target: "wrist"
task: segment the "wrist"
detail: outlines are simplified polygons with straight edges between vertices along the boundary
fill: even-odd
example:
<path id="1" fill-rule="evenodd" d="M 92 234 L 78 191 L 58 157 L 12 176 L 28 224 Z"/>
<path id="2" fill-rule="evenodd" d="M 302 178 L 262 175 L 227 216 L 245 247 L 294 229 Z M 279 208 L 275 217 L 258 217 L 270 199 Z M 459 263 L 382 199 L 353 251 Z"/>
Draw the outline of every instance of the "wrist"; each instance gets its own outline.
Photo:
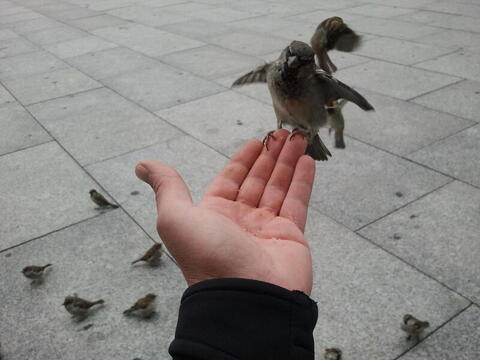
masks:
<path id="1" fill-rule="evenodd" d="M 254 280 L 225 278 L 203 281 L 193 285 L 186 290 L 182 298 L 175 338 L 170 347 L 170 352 L 174 359 L 198 355 L 208 358 L 223 359 L 251 359 L 255 358 L 270 359 L 314 359 L 313 331 L 317 318 L 317 307 L 315 302 L 302 292 L 288 290 L 272 284 Z"/>

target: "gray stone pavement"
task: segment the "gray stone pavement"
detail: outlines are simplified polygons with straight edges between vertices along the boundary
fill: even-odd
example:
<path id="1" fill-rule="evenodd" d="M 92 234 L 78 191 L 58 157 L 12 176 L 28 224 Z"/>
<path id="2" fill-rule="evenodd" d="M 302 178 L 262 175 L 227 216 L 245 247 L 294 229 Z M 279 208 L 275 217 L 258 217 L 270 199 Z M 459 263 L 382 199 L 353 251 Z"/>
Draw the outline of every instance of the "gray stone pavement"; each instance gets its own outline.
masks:
<path id="1" fill-rule="evenodd" d="M 158 238 L 155 229 L 155 208 L 151 190 L 134 176 L 134 164 L 143 159 L 155 159 L 174 165 L 186 179 L 195 199 L 241 143 L 253 137 L 260 138 L 276 124 L 266 86 L 256 85 L 233 90 L 228 87 L 236 77 L 277 54 L 292 39 L 308 41 L 317 24 L 328 16 L 339 15 L 364 36 L 364 44 L 355 54 L 333 53 L 338 78 L 360 89 L 376 108 L 376 113 L 366 113 L 349 104 L 345 109 L 347 149 L 333 149 L 333 139 L 322 133 L 334 156 L 326 163 L 319 162 L 306 233 L 312 249 L 315 277 L 312 296 L 319 304 L 319 320 L 314 335 L 319 360 L 325 347 L 339 346 L 346 360 L 373 360 L 480 359 L 480 0 L 401 0 L 243 0 L 0 0 L 0 296 L 0 341 L 5 360 L 42 359 L 168 359 L 167 347 L 173 336 L 180 297 L 186 286 L 175 263 L 165 256 L 160 267 L 130 266 L 130 261 Z M 103 297 L 107 303 L 83 323 L 74 323 L 60 305 L 64 296 L 75 292 L 87 298 Z M 150 290 L 159 294 L 159 314 L 148 323 L 122 317 L 121 311 Z M 399 325 L 404 313 L 412 313 L 432 324 L 418 344 L 407 343 Z M 24 265 L 54 263 L 42 286 L 31 286 L 19 272 Z M 120 204 L 120 209 L 99 213 L 88 198 L 90 188 L 98 188 Z"/>

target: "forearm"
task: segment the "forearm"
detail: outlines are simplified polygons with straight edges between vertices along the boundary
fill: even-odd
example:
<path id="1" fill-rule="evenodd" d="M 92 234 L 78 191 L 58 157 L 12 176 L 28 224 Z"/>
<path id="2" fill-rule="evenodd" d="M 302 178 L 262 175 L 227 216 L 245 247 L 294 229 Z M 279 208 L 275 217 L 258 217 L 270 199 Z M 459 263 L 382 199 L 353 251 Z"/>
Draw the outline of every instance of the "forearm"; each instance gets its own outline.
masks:
<path id="1" fill-rule="evenodd" d="M 215 279 L 201 282 L 188 288 L 182 298 L 175 338 L 170 346 L 169 351 L 174 360 L 209 359 L 250 359 L 274 360 L 292 359 L 301 360 L 314 359 L 314 343 L 312 334 L 317 320 L 317 304 L 303 293 L 289 290 L 267 283 L 253 280 L 237 279 Z"/>

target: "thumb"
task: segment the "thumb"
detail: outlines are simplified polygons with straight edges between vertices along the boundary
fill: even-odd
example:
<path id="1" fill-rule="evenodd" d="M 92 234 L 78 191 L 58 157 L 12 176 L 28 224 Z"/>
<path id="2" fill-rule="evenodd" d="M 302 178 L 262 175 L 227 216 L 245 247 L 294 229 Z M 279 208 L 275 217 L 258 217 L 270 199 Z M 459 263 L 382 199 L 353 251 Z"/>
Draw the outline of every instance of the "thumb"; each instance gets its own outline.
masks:
<path id="1" fill-rule="evenodd" d="M 155 193 L 158 213 L 167 214 L 173 210 L 172 208 L 192 205 L 192 199 L 189 190 L 181 177 L 177 171 L 169 166 L 160 162 L 148 160 L 146 160 L 137 164 L 135 171 L 138 178 L 149 184 Z"/>

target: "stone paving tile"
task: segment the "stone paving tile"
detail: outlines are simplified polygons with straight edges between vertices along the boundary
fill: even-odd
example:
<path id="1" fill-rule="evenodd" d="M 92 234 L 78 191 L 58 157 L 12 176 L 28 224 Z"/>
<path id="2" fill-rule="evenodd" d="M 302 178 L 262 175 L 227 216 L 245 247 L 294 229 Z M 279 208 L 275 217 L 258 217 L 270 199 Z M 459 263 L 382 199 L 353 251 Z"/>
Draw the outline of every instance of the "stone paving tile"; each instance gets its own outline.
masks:
<path id="1" fill-rule="evenodd" d="M 393 19 L 396 20 L 415 23 L 420 24 L 429 24 L 427 25 L 435 24 L 439 26 L 445 21 L 449 21 L 452 17 L 456 17 L 456 15 L 442 13 L 438 12 L 426 11 L 422 10 L 398 16 Z"/>
<path id="2" fill-rule="evenodd" d="M 121 74 L 136 70 L 152 68 L 158 65 L 159 61 L 150 58 L 130 49 L 122 47 L 118 47 L 94 52 L 83 55 L 66 59 L 67 62 L 93 78 L 100 79 L 117 76 Z"/>
<path id="3" fill-rule="evenodd" d="M 0 16 L 0 25 L 8 24 L 11 23 L 15 23 L 21 21 L 29 20 L 39 18 L 43 17 L 42 16 L 42 15 L 36 12 L 32 11 L 25 11 L 27 12 L 22 12 L 15 14 Z"/>
<path id="4" fill-rule="evenodd" d="M 259 15 L 254 13 L 245 11 L 241 11 L 228 8 L 224 7 L 214 7 L 214 8 L 206 10 L 195 12 L 195 18 L 203 19 L 203 20 L 215 22 L 231 22 L 237 20 L 244 19 Z"/>
<path id="5" fill-rule="evenodd" d="M 42 30 L 34 32 L 28 33 L 25 36 L 28 40 L 36 44 L 40 45 L 44 45 L 76 39 L 82 37 L 86 35 L 86 33 L 77 29 L 70 27 L 65 26 L 61 26 Z"/>
<path id="6" fill-rule="evenodd" d="M 412 345 L 405 341 L 405 334 L 399 329 L 404 313 L 413 313 L 422 318 L 426 318 L 431 322 L 430 333 L 467 306 L 469 302 L 436 282 L 416 271 L 408 265 L 387 253 L 345 228 L 315 211 L 310 211 L 306 234 L 311 246 L 314 270 L 314 282 L 312 298 L 318 302 L 319 318 L 314 334 L 316 345 L 317 358 L 321 358 L 325 348 L 338 346 L 342 351 L 345 359 L 371 360 L 394 359 Z M 371 339 L 375 339 L 374 346 Z"/>
<path id="7" fill-rule="evenodd" d="M 480 51 L 474 51 L 462 50 L 452 54 L 443 56 L 436 59 L 426 61 L 415 65 L 415 67 L 440 72 L 474 80 L 480 81 L 480 62 L 477 60 L 480 55 Z"/>
<path id="8" fill-rule="evenodd" d="M 152 68 L 133 72 L 102 80 L 103 83 L 129 99 L 134 101 L 150 110 L 155 111 L 226 90 L 219 85 L 188 73 L 180 71 L 164 64 L 160 64 Z"/>
<path id="9" fill-rule="evenodd" d="M 410 41 L 379 37 L 363 42 L 362 46 L 354 53 L 378 59 L 405 65 L 410 65 L 453 52 L 451 48 L 445 48 L 423 44 L 415 43 Z"/>
<path id="10" fill-rule="evenodd" d="M 217 172 L 221 170 L 226 162 L 226 158 L 210 148 L 187 136 L 183 136 L 103 162 L 88 166 L 87 169 L 98 182 L 109 191 L 128 213 L 155 239 L 159 238 L 156 229 L 156 206 L 152 189 L 136 177 L 134 170 L 137 163 L 143 160 L 154 160 L 163 162 L 175 168 L 182 176 L 191 191 L 193 199 L 197 203 L 200 199 L 206 187 L 213 179 Z"/>
<path id="11" fill-rule="evenodd" d="M 162 120 L 125 99 L 108 89 L 104 88 L 37 104 L 28 108 L 32 113 L 66 149 L 73 156 L 83 165 L 93 163 L 159 142 L 167 140 L 181 133 Z"/>
<path id="12" fill-rule="evenodd" d="M 204 43 L 160 30 L 137 24 L 124 25 L 99 29 L 93 31 L 94 34 L 112 42 L 125 46 L 153 57 L 164 55 L 174 52 L 202 46 Z"/>
<path id="13" fill-rule="evenodd" d="M 344 21 L 348 23 L 355 19 L 357 19 L 362 16 L 356 14 L 352 14 L 344 12 L 324 10 L 318 10 L 314 11 L 310 11 L 300 14 L 293 16 L 287 17 L 286 19 L 299 22 L 306 22 L 315 25 L 312 30 L 312 34 L 316 27 L 325 19 L 334 16 L 340 16 Z"/>
<path id="14" fill-rule="evenodd" d="M 62 69 L 47 73 L 34 75 L 17 79 L 14 78 L 3 81 L 4 85 L 16 96 L 19 101 L 26 105 L 55 98 L 99 87 L 102 85 L 74 69 Z"/>
<path id="15" fill-rule="evenodd" d="M 0 126 L 2 130 L 0 133 L 0 155 L 11 152 L 34 145 L 46 142 L 51 140 L 50 136 L 46 133 L 36 121 L 17 103 L 13 103 L 0 106 Z"/>
<path id="16" fill-rule="evenodd" d="M 209 145 L 228 156 L 232 155 L 239 146 L 254 137 L 262 139 L 268 131 L 276 128 L 276 119 L 271 107 L 248 97 L 232 91 L 228 91 L 207 97 L 157 112 L 159 116 L 183 130 L 192 136 Z"/>
<path id="17" fill-rule="evenodd" d="M 2 334 L 2 349 L 7 359 L 57 359 L 74 360 L 127 358 L 158 359 L 169 359 L 167 348 L 173 338 L 180 298 L 186 285 L 177 266 L 167 258 L 162 259 L 161 265 L 155 268 L 143 266 L 131 266 L 130 262 L 153 243 L 121 210 L 115 210 L 19 247 L 2 254 L 0 265 L 3 275 L 1 288 L 11 290 L 2 294 L 3 310 L 0 319 L 0 330 Z M 73 293 L 88 299 L 104 298 L 106 305 L 97 307 L 85 321 L 74 321 L 61 305 L 65 297 Z M 126 317 L 121 313 L 136 300 L 150 292 L 157 293 L 157 315 L 148 322 Z M 19 269 L 28 264 L 42 264 L 48 262 L 53 264 L 41 285 L 33 287 L 21 274 Z"/>
<path id="18" fill-rule="evenodd" d="M 347 0 L 337 0 L 333 2 L 326 1 L 322 2 L 316 6 L 317 8 L 325 10 L 340 10 L 356 6 L 361 5 L 361 2 L 357 1 Z M 309 1 L 308 4 L 315 3 L 315 1 Z"/>
<path id="19" fill-rule="evenodd" d="M 283 38 L 277 37 L 270 35 L 265 35 L 261 33 L 240 30 L 211 38 L 207 40 L 209 43 L 221 46 L 228 49 L 247 55 L 258 55 L 270 53 L 277 50 L 279 51 L 288 45 L 288 40 Z"/>
<path id="20" fill-rule="evenodd" d="M 418 9 L 422 9 L 427 4 L 433 3 L 437 1 L 438 0 L 400 0 L 401 4 L 401 7 Z M 399 6 L 399 0 L 368 0 L 369 3 L 377 3 L 383 5 L 395 6 Z"/>
<path id="21" fill-rule="evenodd" d="M 95 36 L 86 36 L 73 40 L 62 42 L 47 46 L 44 46 L 46 50 L 52 53 L 61 59 L 78 56 L 97 51 L 118 47 L 118 45 L 101 39 Z"/>
<path id="22" fill-rule="evenodd" d="M 143 0 L 142 2 L 141 0 L 141 5 L 152 7 L 163 7 L 176 4 L 185 3 L 185 0 Z"/>
<path id="23" fill-rule="evenodd" d="M 478 261 L 480 254 L 480 245 L 478 241 L 478 235 L 480 231 L 480 218 L 478 214 L 478 204 L 480 204 L 480 190 L 467 184 L 455 181 L 417 201 L 361 230 L 360 233 L 394 254 L 466 297 L 478 303 L 480 299 L 480 268 Z"/>
<path id="24" fill-rule="evenodd" d="M 28 8 L 21 6 L 14 6 L 7 8 L 3 8 L 1 9 L 1 13 L 2 17 L 7 15 L 11 15 L 20 13 L 30 11 Z"/>
<path id="25" fill-rule="evenodd" d="M 480 336 L 480 310 L 478 306 L 472 306 L 455 318 L 444 327 L 400 358 L 403 360 L 421 360 L 425 359 L 446 360 L 454 359 L 469 360 L 473 360 L 477 358 L 480 351 L 478 339 Z"/>
<path id="26" fill-rule="evenodd" d="M 363 16 L 349 22 L 349 26 L 354 29 L 364 32 L 383 36 L 387 36 L 399 39 L 411 40 L 441 31 L 440 29 L 426 25 L 415 24 L 392 20 L 393 19 L 384 19 Z"/>
<path id="27" fill-rule="evenodd" d="M 14 38 L 18 38 L 18 35 L 14 32 L 8 29 L 0 29 L 0 41 L 6 40 Z"/>
<path id="28" fill-rule="evenodd" d="M 367 4 L 363 5 L 350 8 L 344 10 L 345 12 L 350 13 L 367 16 L 383 18 L 390 18 L 415 12 L 416 10 L 406 8 L 387 6 L 371 4 Z"/>
<path id="29" fill-rule="evenodd" d="M 84 2 L 80 2 L 86 7 L 92 10 L 101 11 L 111 10 L 113 9 L 122 7 L 130 5 L 134 3 L 136 1 L 128 0 L 88 0 Z"/>
<path id="30" fill-rule="evenodd" d="M 61 26 L 62 23 L 46 17 L 42 17 L 32 20 L 22 21 L 9 24 L 8 28 L 16 33 L 21 35 L 26 34 L 30 32 L 37 31 L 49 28 Z"/>
<path id="31" fill-rule="evenodd" d="M 337 78 L 348 85 L 363 87 L 372 91 L 405 100 L 421 95 L 434 90 L 459 81 L 459 78 L 414 68 L 378 61 L 370 61 L 370 62 L 347 68 L 339 71 L 336 75 Z"/>
<path id="32" fill-rule="evenodd" d="M 174 53 L 161 57 L 161 61 L 173 66 L 193 73 L 207 79 L 215 79 L 226 75 L 244 70 L 245 72 L 255 68 L 263 63 L 262 61 L 254 57 L 241 54 L 212 45 L 208 45 L 201 47 Z"/>
<path id="33" fill-rule="evenodd" d="M 365 112 L 353 104 L 347 105 L 343 111 L 346 123 L 345 129 L 346 133 L 362 141 L 376 146 L 399 155 L 405 155 L 428 145 L 437 140 L 444 138 L 472 125 L 474 122 L 428 109 L 428 108 L 366 91 L 359 90 L 375 108 L 375 112 Z"/>
<path id="34" fill-rule="evenodd" d="M 102 13 L 97 11 L 93 11 L 93 10 L 81 7 L 77 7 L 75 8 L 61 11 L 57 11 L 49 13 L 48 16 L 54 19 L 56 19 L 62 21 L 79 19 L 87 17 L 90 17 L 102 14 Z"/>
<path id="35" fill-rule="evenodd" d="M 432 22 L 432 25 L 439 26 L 445 28 L 453 29 L 457 30 L 470 31 L 480 33 L 480 26 L 478 18 L 472 18 L 464 16 L 452 16 L 447 19 L 441 22 L 440 21 Z"/>
<path id="36" fill-rule="evenodd" d="M 226 24 L 198 19 L 193 19 L 188 21 L 162 26 L 161 29 L 166 31 L 202 41 L 206 41 L 208 38 L 216 36 L 235 31 L 234 23 L 230 24 Z"/>
<path id="37" fill-rule="evenodd" d="M 10 79 L 15 79 L 40 73 L 43 73 L 66 68 L 66 64 L 52 55 L 44 51 L 36 51 L 38 52 L 33 52 L 8 58 L 0 59 L 0 80 Z"/>
<path id="38" fill-rule="evenodd" d="M 457 134 L 451 136 L 441 141 L 432 144 L 408 156 L 415 161 L 474 185 L 480 188 L 480 167 L 473 164 L 479 164 L 480 158 L 478 147 L 480 139 L 480 125 L 476 125 Z"/>
<path id="39" fill-rule="evenodd" d="M 2 206 L 0 210 L 0 214 L 3 220 L 0 224 L 0 248 L 4 249 L 13 246 L 55 230 L 98 214 L 89 198 L 88 191 L 96 186 L 93 182 L 71 158 L 54 142 L 47 143 L 5 155 L 0 158 L 0 188 L 10 190 L 2 193 Z"/>
<path id="40" fill-rule="evenodd" d="M 329 161 L 317 164 L 317 174 L 311 200 L 312 207 L 318 210 L 353 230 L 357 229 L 395 210 L 425 194 L 451 181 L 446 177 L 405 160 L 399 158 L 352 139 L 346 139 L 347 149 L 336 149 L 332 146 L 328 146 L 333 156 Z M 328 140 L 326 136 L 322 136 L 324 140 Z"/>
<path id="41" fill-rule="evenodd" d="M 423 43 L 447 47 L 456 48 L 462 47 L 465 48 L 471 48 L 475 49 L 480 50 L 480 35 L 474 33 L 461 31 L 451 30 L 446 30 L 441 32 L 423 37 L 414 40 Z"/>
<path id="42" fill-rule="evenodd" d="M 101 15 L 67 21 L 69 24 L 78 28 L 89 31 L 90 30 L 94 30 L 106 27 L 109 27 L 123 25 L 128 23 L 128 21 L 109 15 L 105 14 Z"/>
<path id="43" fill-rule="evenodd" d="M 1 104 L 8 103 L 16 101 L 14 99 L 6 89 L 0 84 L 0 106 Z"/>
<path id="44" fill-rule="evenodd" d="M 0 40 L 0 59 L 2 58 L 9 57 L 26 53 L 31 52 L 38 50 L 37 46 L 30 42 L 24 39 L 20 38 L 12 38 L 10 39 Z"/>
<path id="45" fill-rule="evenodd" d="M 479 122 L 480 122 L 480 82 L 466 80 L 447 87 L 419 97 L 411 101 L 426 106 L 430 108 L 439 110 Z"/>
<path id="46" fill-rule="evenodd" d="M 426 4 L 421 8 L 424 9 L 431 10 L 437 12 L 444 12 L 450 14 L 455 14 L 464 15 L 469 17 L 480 18 L 480 7 L 470 4 L 464 4 L 456 2 L 446 1 L 438 1 L 430 4 Z"/>
<path id="47" fill-rule="evenodd" d="M 276 29 L 292 27 L 296 27 L 300 25 L 300 23 L 295 21 L 277 17 L 278 16 L 265 15 L 267 16 L 260 16 L 237 21 L 229 23 L 234 26 L 240 29 L 261 32 L 269 32 L 274 34 Z"/>
<path id="48" fill-rule="evenodd" d="M 127 20 L 146 25 L 153 26 L 158 26 L 175 23 L 181 22 L 186 20 L 187 18 L 179 14 L 176 14 L 168 11 L 168 8 L 154 8 L 146 6 L 137 5 L 133 5 L 109 11 L 108 14 Z"/>

